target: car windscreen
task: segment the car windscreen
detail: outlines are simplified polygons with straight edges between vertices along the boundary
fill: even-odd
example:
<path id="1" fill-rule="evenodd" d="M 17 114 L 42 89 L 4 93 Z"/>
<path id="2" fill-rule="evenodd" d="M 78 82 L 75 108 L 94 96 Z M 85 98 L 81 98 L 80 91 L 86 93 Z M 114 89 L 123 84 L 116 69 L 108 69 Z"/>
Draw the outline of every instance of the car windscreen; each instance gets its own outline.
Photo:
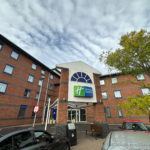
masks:
<path id="1" fill-rule="evenodd" d="M 126 122 L 125 125 L 125 129 L 127 130 L 131 130 L 144 131 L 148 131 L 145 125 L 141 122 Z"/>

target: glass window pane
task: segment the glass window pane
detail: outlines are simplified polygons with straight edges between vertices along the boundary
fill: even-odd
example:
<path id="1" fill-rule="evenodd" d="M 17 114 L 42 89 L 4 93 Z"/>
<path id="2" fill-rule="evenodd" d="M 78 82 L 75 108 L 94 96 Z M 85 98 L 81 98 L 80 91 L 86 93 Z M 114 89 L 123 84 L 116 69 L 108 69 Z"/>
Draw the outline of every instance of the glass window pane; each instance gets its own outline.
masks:
<path id="1" fill-rule="evenodd" d="M 107 117 L 111 117 L 110 108 L 108 107 L 106 107 L 106 115 Z"/>
<path id="2" fill-rule="evenodd" d="M 107 92 L 102 92 L 102 97 L 103 99 L 107 99 Z"/>
<path id="3" fill-rule="evenodd" d="M 86 121 L 86 110 L 84 109 L 80 109 L 80 121 Z"/>
<path id="4" fill-rule="evenodd" d="M 53 85 L 51 84 L 49 84 L 49 90 L 52 90 Z"/>
<path id="5" fill-rule="evenodd" d="M 36 64 L 33 63 L 32 65 L 32 69 L 36 70 L 37 67 Z"/>
<path id="6" fill-rule="evenodd" d="M 2 142 L 0 144 L 0 150 L 12 150 L 13 146 L 12 148 L 12 137 L 11 137 L 9 138 L 8 138 Z"/>
<path id="7" fill-rule="evenodd" d="M 111 78 L 112 82 L 112 84 L 116 84 L 117 82 L 117 78 Z"/>
<path id="8" fill-rule="evenodd" d="M 17 60 L 19 56 L 19 54 L 17 52 L 13 51 L 12 50 L 11 57 Z"/>
<path id="9" fill-rule="evenodd" d="M 20 108 L 18 115 L 19 118 L 24 118 L 25 116 L 25 114 L 27 107 L 26 105 L 21 105 Z"/>
<path id="10" fill-rule="evenodd" d="M 2 48 L 3 44 L 0 43 L 0 51 Z"/>
<path id="11" fill-rule="evenodd" d="M 124 116 L 122 114 L 122 110 L 118 109 L 118 113 L 119 117 L 120 117 Z"/>
<path id="12" fill-rule="evenodd" d="M 121 92 L 119 91 L 114 91 L 115 97 L 116 98 L 121 98 Z"/>
<path id="13" fill-rule="evenodd" d="M 138 76 L 137 74 L 137 79 L 140 80 L 145 80 L 145 78 L 143 74 L 139 74 Z"/>
<path id="14" fill-rule="evenodd" d="M 24 96 L 28 98 L 30 97 L 30 90 L 29 89 L 25 89 Z"/>
<path id="15" fill-rule="evenodd" d="M 33 82 L 34 81 L 34 77 L 31 75 L 29 75 L 28 80 L 29 82 Z"/>
<path id="16" fill-rule="evenodd" d="M 150 89 L 148 88 L 143 88 L 141 89 L 143 94 L 144 95 L 150 95 Z"/>
<path id="17" fill-rule="evenodd" d="M 20 133 L 16 135 L 13 137 L 14 141 L 14 143 L 19 149 L 24 148 L 26 148 L 32 146 L 34 141 L 33 142 L 33 137 L 31 133 L 32 132 L 22 132 L 24 133 Z"/>
<path id="18" fill-rule="evenodd" d="M 43 74 L 44 76 L 45 72 L 44 70 L 43 70 L 41 70 L 41 74 Z"/>
<path id="19" fill-rule="evenodd" d="M 35 99 L 38 99 L 39 97 L 39 92 L 37 92 L 36 95 Z"/>
<path id="20" fill-rule="evenodd" d="M 0 82 L 0 93 L 5 93 L 7 86 L 7 84 L 5 83 Z"/>
<path id="21" fill-rule="evenodd" d="M 52 80 L 53 79 L 53 75 L 50 75 L 50 79 Z"/>
<path id="22" fill-rule="evenodd" d="M 5 73 L 12 74 L 13 72 L 14 67 L 10 66 L 11 65 L 6 65 L 4 71 Z"/>
<path id="23" fill-rule="evenodd" d="M 42 86 L 43 82 L 43 80 L 39 80 L 39 81 L 38 85 L 41 86 Z"/>
<path id="24" fill-rule="evenodd" d="M 104 80 L 100 80 L 100 85 L 105 85 L 105 81 Z"/>

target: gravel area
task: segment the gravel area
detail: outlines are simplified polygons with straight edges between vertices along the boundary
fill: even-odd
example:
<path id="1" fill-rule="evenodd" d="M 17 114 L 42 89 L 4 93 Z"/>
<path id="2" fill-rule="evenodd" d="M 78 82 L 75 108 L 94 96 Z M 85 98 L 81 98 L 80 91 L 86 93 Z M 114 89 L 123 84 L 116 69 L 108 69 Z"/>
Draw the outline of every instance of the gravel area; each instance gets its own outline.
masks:
<path id="1" fill-rule="evenodd" d="M 72 150 L 101 150 L 103 143 L 105 139 L 100 138 L 95 136 L 93 136 L 90 134 L 86 135 L 85 132 L 78 132 L 78 139 L 77 144 L 76 146 L 72 146 L 71 149 Z"/>

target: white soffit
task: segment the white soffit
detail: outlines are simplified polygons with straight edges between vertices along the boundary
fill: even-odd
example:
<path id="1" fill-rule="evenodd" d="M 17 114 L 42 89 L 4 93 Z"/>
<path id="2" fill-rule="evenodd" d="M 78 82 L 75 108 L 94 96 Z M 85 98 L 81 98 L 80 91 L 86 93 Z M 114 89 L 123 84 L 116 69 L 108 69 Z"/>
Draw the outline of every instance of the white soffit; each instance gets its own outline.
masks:
<path id="1" fill-rule="evenodd" d="M 72 69 L 80 71 L 84 71 L 83 72 L 85 71 L 86 73 L 87 70 L 95 74 L 99 74 L 100 76 L 101 73 L 99 71 L 85 63 L 81 61 L 77 61 L 73 62 L 70 62 L 56 65 L 56 69 L 57 68 L 63 69 L 62 68 L 68 69 Z"/>

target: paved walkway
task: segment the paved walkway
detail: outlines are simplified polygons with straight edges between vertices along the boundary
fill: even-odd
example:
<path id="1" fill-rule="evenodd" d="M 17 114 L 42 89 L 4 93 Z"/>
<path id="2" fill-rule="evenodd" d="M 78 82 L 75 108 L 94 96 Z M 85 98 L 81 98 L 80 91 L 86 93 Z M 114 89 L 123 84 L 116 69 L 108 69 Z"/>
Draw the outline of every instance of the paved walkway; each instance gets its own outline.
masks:
<path id="1" fill-rule="evenodd" d="M 94 137 L 91 135 L 90 134 L 86 135 L 85 132 L 78 132 L 78 142 L 76 146 L 72 146 L 71 149 L 72 150 L 101 150 L 103 143 L 105 139 L 97 138 L 94 136 Z"/>

